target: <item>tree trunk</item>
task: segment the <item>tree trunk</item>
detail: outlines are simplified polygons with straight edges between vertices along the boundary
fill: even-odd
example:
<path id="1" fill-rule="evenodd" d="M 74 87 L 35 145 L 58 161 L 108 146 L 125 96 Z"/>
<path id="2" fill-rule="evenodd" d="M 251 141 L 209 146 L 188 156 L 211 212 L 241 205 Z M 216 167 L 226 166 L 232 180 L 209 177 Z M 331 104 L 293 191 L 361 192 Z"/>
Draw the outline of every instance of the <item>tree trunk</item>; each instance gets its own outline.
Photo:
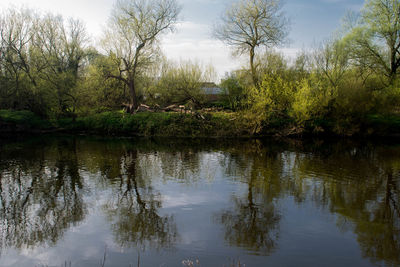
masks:
<path id="1" fill-rule="evenodd" d="M 399 67 L 400 69 L 400 58 L 398 57 L 399 53 L 398 51 L 400 44 L 393 43 L 391 46 L 390 55 L 390 83 L 392 84 L 397 77 L 396 77 L 398 73 L 397 74 Z"/>
<path id="2" fill-rule="evenodd" d="M 258 88 L 258 80 L 255 66 L 254 65 L 255 49 L 256 48 L 252 47 L 250 49 L 250 65 L 252 77 L 254 85 L 255 86 Z"/>
<path id="3" fill-rule="evenodd" d="M 138 107 L 138 103 L 136 93 L 134 80 L 130 80 L 129 82 L 130 96 L 130 102 L 132 109 L 131 107 L 130 113 L 134 113 Z"/>
<path id="4" fill-rule="evenodd" d="M 397 67 L 396 56 L 396 51 L 394 47 L 391 50 L 391 56 L 390 61 L 391 66 L 390 73 L 390 83 L 392 84 L 394 82 L 396 75 L 397 71 Z"/>

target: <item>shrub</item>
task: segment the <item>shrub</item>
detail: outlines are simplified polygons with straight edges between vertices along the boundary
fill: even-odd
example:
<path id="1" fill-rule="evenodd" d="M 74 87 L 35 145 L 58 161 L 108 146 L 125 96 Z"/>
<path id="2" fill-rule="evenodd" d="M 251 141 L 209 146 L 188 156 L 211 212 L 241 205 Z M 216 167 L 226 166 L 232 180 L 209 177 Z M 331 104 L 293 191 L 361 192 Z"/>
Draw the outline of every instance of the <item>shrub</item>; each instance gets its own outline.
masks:
<path id="1" fill-rule="evenodd" d="M 304 78 L 299 81 L 296 86 L 296 90 L 291 108 L 291 114 L 299 126 L 304 126 L 307 121 L 319 119 L 327 115 L 329 111 L 330 106 L 332 102 L 336 97 L 337 93 L 337 89 L 329 85 L 318 79 L 314 76 L 310 76 L 309 78 Z"/>

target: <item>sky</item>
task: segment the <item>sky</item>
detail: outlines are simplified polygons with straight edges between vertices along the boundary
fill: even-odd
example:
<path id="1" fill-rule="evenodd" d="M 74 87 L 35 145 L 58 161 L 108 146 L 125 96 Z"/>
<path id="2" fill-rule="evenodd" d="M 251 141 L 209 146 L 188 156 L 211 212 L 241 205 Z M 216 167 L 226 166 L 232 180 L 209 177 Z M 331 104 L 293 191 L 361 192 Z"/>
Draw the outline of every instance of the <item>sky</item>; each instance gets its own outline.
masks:
<path id="1" fill-rule="evenodd" d="M 167 58 L 178 61 L 183 60 L 189 60 L 196 61 L 205 65 L 212 64 L 215 68 L 220 79 L 225 73 L 238 68 L 246 63 L 246 58 L 233 57 L 231 49 L 219 41 L 212 38 L 212 27 L 234 0 L 178 0 L 183 7 L 176 32 L 162 37 L 162 49 Z M 341 20 L 347 11 L 359 11 L 363 5 L 364 0 L 284 0 L 283 9 L 291 24 L 287 43 L 277 49 L 287 56 L 292 58 L 302 50 L 311 49 L 330 37 L 340 26 Z M 4 10 L 12 5 L 18 7 L 22 6 L 45 12 L 50 12 L 68 17 L 80 18 L 85 24 L 95 43 L 101 36 L 114 4 L 116 0 L 0 0 L 0 10 Z"/>

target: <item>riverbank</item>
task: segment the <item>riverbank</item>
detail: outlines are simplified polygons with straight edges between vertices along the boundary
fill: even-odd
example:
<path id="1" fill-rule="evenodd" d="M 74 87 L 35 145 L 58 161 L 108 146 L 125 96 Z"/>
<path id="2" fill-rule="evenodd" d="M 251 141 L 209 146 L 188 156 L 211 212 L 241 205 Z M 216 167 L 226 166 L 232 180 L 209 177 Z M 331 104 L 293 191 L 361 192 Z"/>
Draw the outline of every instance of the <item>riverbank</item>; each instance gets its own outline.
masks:
<path id="1" fill-rule="evenodd" d="M 184 114 L 178 113 L 161 113 L 145 112 L 132 115 L 121 112 L 105 112 L 77 118 L 76 119 L 66 118 L 55 120 L 45 120 L 28 111 L 20 111 L 0 110 L 0 132 L 6 133 L 21 132 L 57 132 L 80 133 L 126 136 L 154 136 L 177 137 L 241 137 L 250 136 L 251 132 L 246 130 L 236 114 L 220 112 L 212 113 Z"/>
<path id="2" fill-rule="evenodd" d="M 198 113 L 194 114 L 145 112 L 132 115 L 117 111 L 94 114 L 74 119 L 70 118 L 49 120 L 43 119 L 29 111 L 20 111 L 0 110 L 0 133 L 35 133 L 58 132 L 94 134 L 117 136 L 150 136 L 173 137 L 248 137 L 271 136 L 381 136 L 400 137 L 400 115 L 372 115 L 366 118 L 363 122 L 351 127 L 342 127 L 338 131 L 335 122 L 321 121 L 318 126 L 312 125 L 298 126 L 293 121 L 277 120 L 258 126 L 248 115 L 230 112 L 222 112 Z"/>

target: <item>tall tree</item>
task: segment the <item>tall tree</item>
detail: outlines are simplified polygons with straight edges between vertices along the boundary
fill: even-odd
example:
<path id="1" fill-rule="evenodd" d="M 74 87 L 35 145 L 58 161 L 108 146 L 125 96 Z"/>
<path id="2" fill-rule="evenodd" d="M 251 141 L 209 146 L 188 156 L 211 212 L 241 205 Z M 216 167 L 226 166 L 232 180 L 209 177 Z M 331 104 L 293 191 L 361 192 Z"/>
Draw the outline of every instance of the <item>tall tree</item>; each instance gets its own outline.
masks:
<path id="1" fill-rule="evenodd" d="M 254 86 L 258 84 L 258 79 L 256 70 L 256 66 L 254 61 L 255 57 L 256 48 L 262 46 L 268 48 L 281 44 L 287 35 L 288 20 L 281 11 L 282 3 L 278 0 L 240 0 L 231 6 L 222 17 L 222 23 L 215 26 L 214 32 L 214 36 L 227 44 L 235 47 L 238 54 L 249 53 L 250 65 Z"/>
<path id="2" fill-rule="evenodd" d="M 353 55 L 356 60 L 362 67 L 366 67 L 372 70 L 382 72 L 392 83 L 400 71 L 400 0 L 367 0 L 361 12 L 359 20 L 351 30 L 350 34 L 346 37 L 352 42 Z"/>
<path id="3" fill-rule="evenodd" d="M 70 19 L 66 24 L 61 16 L 56 16 L 48 14 L 39 20 L 36 26 L 36 31 L 34 44 L 38 58 L 36 62 L 37 69 L 40 70 L 39 75 L 42 80 L 46 82 L 55 94 L 58 106 L 61 113 L 75 112 L 76 99 L 73 92 L 77 84 L 79 76 L 79 71 L 83 64 L 87 53 L 87 49 L 89 41 L 84 24 L 80 20 Z"/>
<path id="4" fill-rule="evenodd" d="M 76 101 L 73 91 L 77 87 L 78 79 L 82 73 L 82 67 L 87 55 L 87 47 L 89 40 L 83 23 L 78 20 L 70 19 L 65 23 L 63 17 L 50 14 L 42 15 L 28 9 L 11 9 L 0 15 L 0 60 L 1 82 L 0 93 L 1 99 L 0 104 L 3 108 L 28 109 L 42 115 L 47 115 L 50 110 L 54 111 L 58 110 L 60 114 L 73 111 Z"/>
<path id="5" fill-rule="evenodd" d="M 181 9 L 176 0 L 119 0 L 114 8 L 105 37 L 103 44 L 109 55 L 114 61 L 119 71 L 105 74 L 110 78 L 115 78 L 125 83 L 129 87 L 131 110 L 133 111 L 137 108 L 138 104 L 136 85 L 136 81 L 139 74 L 145 70 L 147 66 L 153 62 L 157 52 L 158 37 L 163 33 L 173 30 Z"/>
<path id="6" fill-rule="evenodd" d="M 35 15 L 31 10 L 27 9 L 15 10 L 17 9 L 8 9 L 4 14 L 0 15 L 0 68 L 2 76 L 4 76 L 3 82 L 0 88 L 0 94 L 4 99 L 6 101 L 11 102 L 9 106 L 5 107 L 19 108 L 23 108 L 26 106 L 22 103 L 27 96 L 22 92 L 27 88 L 23 88 L 24 81 L 28 80 L 36 87 L 36 82 L 31 69 L 29 53 L 31 46 L 33 35 L 32 27 L 35 20 Z"/>

